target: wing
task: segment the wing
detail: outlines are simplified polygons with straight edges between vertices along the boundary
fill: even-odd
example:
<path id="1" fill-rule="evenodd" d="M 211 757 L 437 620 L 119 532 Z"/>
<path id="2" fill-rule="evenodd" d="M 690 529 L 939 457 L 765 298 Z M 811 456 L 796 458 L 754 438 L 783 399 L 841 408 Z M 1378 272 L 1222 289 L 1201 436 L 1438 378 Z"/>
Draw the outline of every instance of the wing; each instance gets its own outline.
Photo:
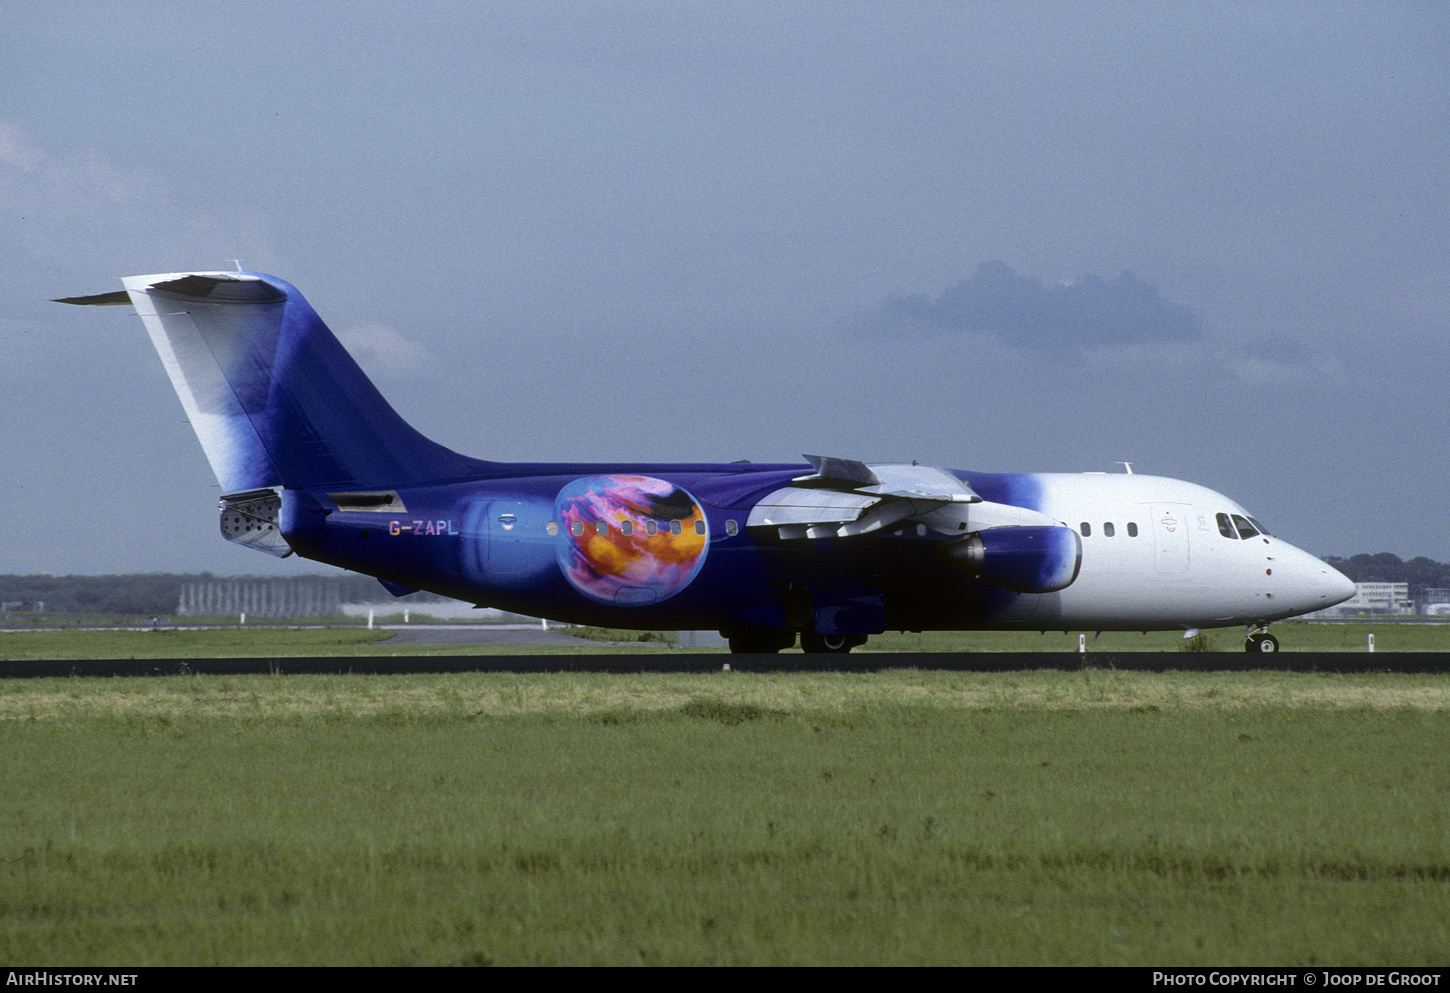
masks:
<path id="1" fill-rule="evenodd" d="M 856 537 L 914 520 L 922 520 L 950 508 L 982 503 L 982 499 L 958 476 L 944 469 L 912 464 L 867 464 L 853 460 L 805 455 L 817 472 L 796 478 L 790 486 L 773 491 L 755 505 L 747 522 L 747 527 L 773 530 L 783 540 Z M 961 527 L 940 530 L 964 530 L 965 515 L 947 515 L 961 518 Z"/>
<path id="2" fill-rule="evenodd" d="M 1064 589 L 1075 580 L 1081 565 L 1082 545 L 1076 531 L 1035 510 L 984 500 L 962 479 L 948 470 L 912 464 L 866 464 L 858 461 L 807 455 L 816 471 L 766 495 L 751 511 L 746 525 L 757 533 L 769 533 L 786 542 L 820 539 L 851 539 L 904 524 L 923 526 L 936 534 L 936 558 L 980 579 L 1020 593 L 1047 593 Z"/>

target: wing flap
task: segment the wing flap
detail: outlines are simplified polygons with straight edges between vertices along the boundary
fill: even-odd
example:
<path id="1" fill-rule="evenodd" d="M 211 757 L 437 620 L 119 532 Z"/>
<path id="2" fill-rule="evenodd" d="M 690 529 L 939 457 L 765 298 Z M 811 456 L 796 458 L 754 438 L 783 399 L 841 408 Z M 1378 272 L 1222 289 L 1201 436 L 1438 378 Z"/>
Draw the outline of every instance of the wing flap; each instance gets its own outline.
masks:
<path id="1" fill-rule="evenodd" d="M 758 529 L 774 529 L 781 540 L 853 538 L 931 515 L 939 517 L 944 508 L 983 502 L 965 482 L 946 469 L 912 464 L 867 464 L 853 459 L 805 455 L 818 472 L 794 478 L 790 485 L 773 491 L 760 500 L 752 510 L 746 526 Z"/>

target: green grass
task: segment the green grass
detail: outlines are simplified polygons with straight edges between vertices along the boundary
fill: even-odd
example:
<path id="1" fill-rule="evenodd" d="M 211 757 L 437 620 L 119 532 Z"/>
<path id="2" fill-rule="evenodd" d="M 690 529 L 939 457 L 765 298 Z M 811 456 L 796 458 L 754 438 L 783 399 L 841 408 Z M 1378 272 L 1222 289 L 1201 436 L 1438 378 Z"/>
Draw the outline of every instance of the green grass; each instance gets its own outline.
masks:
<path id="1" fill-rule="evenodd" d="M 387 631 L 350 627 L 328 628 L 273 628 L 233 626 L 201 629 L 14 631 L 0 633 L 0 660 L 68 659 L 246 657 L 306 656 L 360 653 L 391 638 Z"/>
<path id="2" fill-rule="evenodd" d="M 876 675 L 525 676 L 233 677 L 26 680 L 0 684 L 0 960 L 53 964 L 1284 964 L 1441 964 L 1450 945 L 1450 688 L 1440 677 L 1091 672 L 988 675 L 899 672 Z"/>
<path id="3" fill-rule="evenodd" d="M 584 636 L 573 646 L 496 646 L 477 644 L 439 645 L 399 645 L 392 642 L 392 632 L 361 627 L 291 627 L 235 626 L 197 629 L 17 631 L 0 632 L 0 660 L 28 661 L 33 660 L 202 658 L 264 658 L 324 656 L 409 656 L 519 654 L 589 654 L 637 650 L 642 640 L 658 642 L 658 638 L 640 639 L 641 632 L 618 632 L 619 644 L 611 644 L 604 629 L 591 629 L 594 637 Z"/>
<path id="4" fill-rule="evenodd" d="M 1281 652 L 1367 652 L 1367 634 L 1376 634 L 1376 652 L 1450 652 L 1450 625 L 1390 621 L 1379 623 L 1326 623 L 1284 622 L 1273 625 L 1271 630 L 1281 642 Z M 1077 652 L 1080 632 L 1030 631 L 887 633 L 871 637 L 867 651 L 937 652 L 971 651 L 980 652 Z M 1188 651 L 1190 646 L 1181 632 L 1090 632 L 1085 632 L 1087 653 L 1162 652 Z M 1245 631 L 1240 627 L 1202 630 L 1201 641 L 1208 652 L 1244 652 Z"/>
<path id="5" fill-rule="evenodd" d="M 678 644 L 678 633 L 673 631 L 645 630 L 633 630 L 587 626 L 576 626 L 556 629 L 559 633 L 564 633 L 574 637 L 589 641 L 609 643 L 619 643 L 673 645 Z"/>

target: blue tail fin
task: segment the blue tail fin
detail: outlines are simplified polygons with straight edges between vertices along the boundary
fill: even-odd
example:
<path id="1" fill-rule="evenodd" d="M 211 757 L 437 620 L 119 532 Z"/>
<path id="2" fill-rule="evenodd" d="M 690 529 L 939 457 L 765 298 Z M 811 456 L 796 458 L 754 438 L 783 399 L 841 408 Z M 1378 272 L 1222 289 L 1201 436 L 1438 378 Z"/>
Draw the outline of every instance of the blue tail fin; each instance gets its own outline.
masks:
<path id="1" fill-rule="evenodd" d="M 233 494 L 273 487 L 361 490 L 477 475 L 491 464 L 467 458 L 424 438 L 393 410 L 299 292 L 285 281 L 260 274 L 211 272 L 128 277 L 123 282 L 156 347 L 225 494 Z M 109 302 L 109 295 L 72 302 Z"/>

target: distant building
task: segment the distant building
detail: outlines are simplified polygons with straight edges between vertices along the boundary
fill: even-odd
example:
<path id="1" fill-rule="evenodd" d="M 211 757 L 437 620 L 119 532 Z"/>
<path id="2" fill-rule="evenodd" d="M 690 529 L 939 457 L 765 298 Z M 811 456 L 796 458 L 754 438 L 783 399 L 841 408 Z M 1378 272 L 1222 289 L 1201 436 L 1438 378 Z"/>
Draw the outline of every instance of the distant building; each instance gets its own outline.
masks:
<path id="1" fill-rule="evenodd" d="M 382 615 L 410 610 L 413 614 L 473 620 L 496 619 L 502 612 L 477 609 L 473 605 L 428 592 L 416 592 L 402 598 L 390 597 L 375 581 L 357 582 L 357 576 L 303 576 L 292 578 L 223 578 L 182 583 L 177 611 L 177 617 L 235 617 L 241 614 L 258 619 L 310 619 L 368 615 L 370 611 Z"/>
<path id="2" fill-rule="evenodd" d="M 1425 588 L 1422 593 L 1420 600 L 1420 613 L 1431 616 L 1450 616 L 1450 588 Z"/>
<path id="3" fill-rule="evenodd" d="M 1410 597 L 1407 583 L 1368 582 L 1355 584 L 1356 596 L 1336 606 L 1304 616 L 1329 618 L 1336 617 L 1405 615 L 1415 614 L 1414 604 Z"/>
<path id="4" fill-rule="evenodd" d="M 258 618 L 309 618 L 338 616 L 341 612 L 339 586 L 336 579 L 325 577 L 220 579 L 182 584 L 177 612 L 180 617 L 249 615 Z"/>

